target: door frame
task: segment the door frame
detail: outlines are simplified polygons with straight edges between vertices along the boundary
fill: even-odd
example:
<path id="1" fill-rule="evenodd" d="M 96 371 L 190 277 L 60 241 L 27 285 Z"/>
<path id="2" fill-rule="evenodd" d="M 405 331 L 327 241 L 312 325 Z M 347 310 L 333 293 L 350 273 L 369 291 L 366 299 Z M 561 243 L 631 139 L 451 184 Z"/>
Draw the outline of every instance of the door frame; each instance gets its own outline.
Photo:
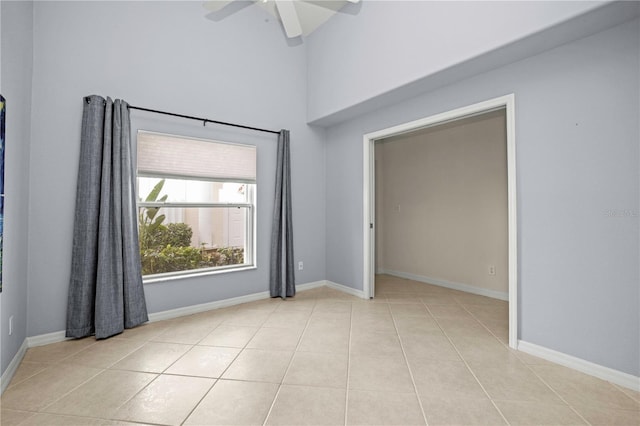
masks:
<path id="1" fill-rule="evenodd" d="M 383 129 L 363 135 L 363 254 L 364 258 L 363 283 L 363 292 L 365 297 L 374 298 L 375 292 L 375 146 L 376 140 L 390 137 L 477 115 L 504 108 L 506 112 L 507 177 L 508 207 L 508 290 L 509 312 L 509 347 L 517 349 L 518 327 L 518 268 L 517 218 L 516 157 L 515 124 L 515 97 L 514 93 L 488 100 L 424 118 Z"/>

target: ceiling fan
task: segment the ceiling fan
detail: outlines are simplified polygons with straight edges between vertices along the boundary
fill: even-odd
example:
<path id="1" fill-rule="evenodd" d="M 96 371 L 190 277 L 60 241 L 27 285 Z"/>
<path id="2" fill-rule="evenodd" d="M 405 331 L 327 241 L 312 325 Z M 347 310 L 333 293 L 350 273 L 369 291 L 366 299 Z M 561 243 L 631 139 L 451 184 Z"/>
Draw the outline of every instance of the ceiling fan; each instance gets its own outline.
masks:
<path id="1" fill-rule="evenodd" d="M 279 17 L 288 38 L 294 38 L 303 35 L 307 35 L 327 20 L 340 9 L 348 3 L 359 3 L 361 0 L 348 0 L 344 1 L 332 0 L 253 0 L 253 2 L 258 4 L 270 12 L 274 16 Z M 208 10 L 214 13 L 220 12 L 234 2 L 234 0 L 209 0 L 204 2 L 203 6 Z M 237 2 L 242 0 L 235 0 Z"/>

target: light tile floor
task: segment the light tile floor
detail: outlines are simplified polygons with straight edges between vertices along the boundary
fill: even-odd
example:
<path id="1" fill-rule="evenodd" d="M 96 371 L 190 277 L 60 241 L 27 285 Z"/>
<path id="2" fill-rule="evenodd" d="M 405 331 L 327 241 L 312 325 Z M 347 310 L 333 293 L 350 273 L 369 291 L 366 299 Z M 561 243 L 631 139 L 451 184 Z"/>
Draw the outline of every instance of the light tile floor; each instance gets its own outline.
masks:
<path id="1" fill-rule="evenodd" d="M 388 276 L 378 276 L 376 300 L 364 301 L 326 287 L 301 292 L 291 300 L 271 299 L 145 325 L 103 341 L 88 338 L 29 349 L 2 400 L 1 425 L 123 425 L 132 424 L 193 425 L 234 424 L 301 425 L 305 424 L 350 425 L 482 425 L 638 425 L 640 421 L 640 394 L 507 348 L 508 310 L 505 302 Z"/>

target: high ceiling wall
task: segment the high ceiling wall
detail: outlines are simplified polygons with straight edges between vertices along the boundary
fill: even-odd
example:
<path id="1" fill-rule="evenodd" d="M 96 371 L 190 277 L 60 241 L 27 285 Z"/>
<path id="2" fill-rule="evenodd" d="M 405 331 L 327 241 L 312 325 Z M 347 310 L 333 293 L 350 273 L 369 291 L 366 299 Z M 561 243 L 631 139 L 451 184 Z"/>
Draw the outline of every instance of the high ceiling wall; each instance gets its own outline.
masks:
<path id="1" fill-rule="evenodd" d="M 308 47 L 308 122 L 320 125 L 333 125 L 350 118 L 487 71 L 613 26 L 638 16 L 638 2 L 566 1 L 535 1 L 531 2 L 511 1 L 446 2 L 426 1 L 362 1 L 356 13 L 339 13 L 305 40 Z"/>

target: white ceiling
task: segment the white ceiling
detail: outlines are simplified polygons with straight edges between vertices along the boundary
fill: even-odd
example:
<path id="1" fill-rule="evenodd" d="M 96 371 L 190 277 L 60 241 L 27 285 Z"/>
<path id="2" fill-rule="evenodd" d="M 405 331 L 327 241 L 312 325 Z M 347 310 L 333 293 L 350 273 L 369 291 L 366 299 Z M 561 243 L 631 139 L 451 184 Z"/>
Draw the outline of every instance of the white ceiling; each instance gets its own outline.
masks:
<path id="1" fill-rule="evenodd" d="M 307 36 L 327 21 L 349 2 L 348 1 L 330 0 L 324 0 L 306 1 L 299 0 L 293 2 L 295 8 L 303 31 L 303 36 Z M 270 12 L 273 16 L 279 18 L 274 1 L 262 1 L 260 0 L 256 3 Z"/>
<path id="2" fill-rule="evenodd" d="M 302 30 L 302 35 L 307 36 L 323 24 L 350 2 L 345 0 L 293 0 L 293 4 L 295 8 Z M 255 0 L 255 6 L 261 7 L 269 12 L 274 18 L 281 19 L 276 9 L 275 1 L 269 0 Z M 215 12 L 220 11 L 234 0 L 211 0 L 204 3 L 205 8 Z"/>

